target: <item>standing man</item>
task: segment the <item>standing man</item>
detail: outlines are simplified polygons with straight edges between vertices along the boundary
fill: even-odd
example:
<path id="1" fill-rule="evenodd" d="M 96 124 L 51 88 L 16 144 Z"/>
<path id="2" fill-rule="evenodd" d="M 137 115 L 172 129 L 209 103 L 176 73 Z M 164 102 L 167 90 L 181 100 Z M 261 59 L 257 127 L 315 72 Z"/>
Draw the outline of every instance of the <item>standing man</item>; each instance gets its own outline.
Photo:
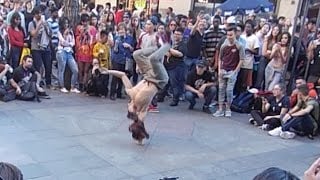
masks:
<path id="1" fill-rule="evenodd" d="M 173 100 L 170 104 L 170 106 L 177 106 L 179 102 L 179 98 L 183 93 L 184 90 L 185 76 L 186 67 L 184 61 L 184 55 L 186 52 L 186 45 L 183 40 L 183 35 L 184 29 L 180 27 L 175 30 L 174 35 L 174 44 L 167 54 L 167 58 L 165 60 L 165 65 L 168 72 L 170 84 L 173 91 Z"/>
<path id="2" fill-rule="evenodd" d="M 212 115 L 215 117 L 220 117 L 222 116 L 231 117 L 231 111 L 230 107 L 233 99 L 233 92 L 237 77 L 238 73 L 243 62 L 245 58 L 244 48 L 236 39 L 236 27 L 231 27 L 227 29 L 227 38 L 221 46 L 219 60 L 218 64 L 219 88 L 218 97 L 219 105 L 219 109 Z M 225 100 L 227 98 L 226 106 L 226 110 L 224 112 L 223 107 Z"/>
<path id="3" fill-rule="evenodd" d="M 203 35 L 205 29 L 205 25 L 203 20 L 202 22 L 203 16 L 203 14 L 199 14 L 197 18 L 197 20 L 194 26 L 191 31 L 189 39 L 187 43 L 187 50 L 185 58 L 185 62 L 187 66 L 188 71 L 192 71 L 190 70 L 195 67 L 196 63 L 200 60 L 201 55 L 201 51 Z"/>
<path id="4" fill-rule="evenodd" d="M 255 34 L 253 34 L 254 28 L 254 22 L 251 20 L 247 20 L 245 24 L 245 35 L 240 36 L 245 40 L 245 58 L 242 64 L 238 77 L 236 87 L 236 92 L 239 94 L 245 91 L 251 87 L 253 82 L 253 71 L 254 55 L 258 55 L 259 51 L 259 41 Z"/>
<path id="5" fill-rule="evenodd" d="M 34 63 L 34 68 L 35 66 L 36 71 L 41 72 L 40 70 L 42 66 L 43 65 L 44 65 L 45 71 L 45 79 L 47 87 L 50 88 L 51 84 L 52 65 L 51 52 L 50 46 L 51 36 L 51 30 L 47 22 L 43 20 L 42 19 L 41 17 L 42 13 L 40 8 L 39 7 L 35 7 L 33 11 L 34 19 L 34 20 L 30 22 L 28 27 L 30 35 L 31 35 L 31 51 Z"/>
<path id="6" fill-rule="evenodd" d="M 213 26 L 211 27 L 206 31 L 205 32 L 203 38 L 203 55 L 210 64 L 211 67 L 216 70 L 218 65 L 217 60 L 214 59 L 217 45 L 221 39 L 225 36 L 225 32 L 219 28 L 220 23 L 220 19 L 219 16 L 215 16 L 212 22 Z"/>

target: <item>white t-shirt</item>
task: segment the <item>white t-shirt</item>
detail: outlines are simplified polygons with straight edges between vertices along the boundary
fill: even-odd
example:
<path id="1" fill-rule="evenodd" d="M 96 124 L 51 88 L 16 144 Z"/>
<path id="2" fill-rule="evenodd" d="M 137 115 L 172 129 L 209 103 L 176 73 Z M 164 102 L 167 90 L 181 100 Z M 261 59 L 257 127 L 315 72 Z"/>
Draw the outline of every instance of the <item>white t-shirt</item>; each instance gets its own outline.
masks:
<path id="1" fill-rule="evenodd" d="M 248 49 L 253 50 L 257 48 L 260 48 L 259 41 L 259 40 L 256 35 L 252 34 L 251 36 L 241 35 L 242 38 L 245 39 L 246 43 L 246 45 L 245 49 Z M 246 51 L 245 54 L 245 59 L 243 63 L 242 64 L 241 68 L 249 69 L 253 69 L 254 56 L 253 54 Z"/>

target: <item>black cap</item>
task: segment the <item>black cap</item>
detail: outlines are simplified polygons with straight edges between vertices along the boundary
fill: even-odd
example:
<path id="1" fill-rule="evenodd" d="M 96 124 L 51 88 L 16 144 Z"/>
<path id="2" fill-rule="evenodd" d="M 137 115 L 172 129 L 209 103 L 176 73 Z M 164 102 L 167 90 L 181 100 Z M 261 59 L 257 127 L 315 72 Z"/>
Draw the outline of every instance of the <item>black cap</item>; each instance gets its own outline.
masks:
<path id="1" fill-rule="evenodd" d="M 204 60 L 200 60 L 195 64 L 199 67 L 206 67 L 207 65 L 207 64 Z"/>

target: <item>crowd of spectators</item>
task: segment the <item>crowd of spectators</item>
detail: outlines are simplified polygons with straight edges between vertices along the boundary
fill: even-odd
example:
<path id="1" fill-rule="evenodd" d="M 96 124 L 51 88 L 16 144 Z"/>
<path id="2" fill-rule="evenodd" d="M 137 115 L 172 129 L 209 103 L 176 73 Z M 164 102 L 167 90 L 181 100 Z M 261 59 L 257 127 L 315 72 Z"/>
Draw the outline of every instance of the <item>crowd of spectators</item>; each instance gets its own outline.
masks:
<path id="1" fill-rule="evenodd" d="M 148 112 L 160 112 L 156 103 L 171 99 L 170 106 L 178 106 L 181 101 L 188 101 L 190 110 L 196 109 L 196 100 L 202 103 L 202 111 L 217 117 L 232 117 L 232 102 L 238 96 L 249 91 L 254 94 L 253 98 L 258 102 L 251 112 L 250 122 L 268 131 L 270 135 L 285 138 L 293 138 L 296 134 L 305 135 L 311 138 L 318 133 L 319 115 L 319 108 L 317 92 L 315 88 L 320 82 L 320 33 L 316 34 L 316 20 L 311 19 L 305 24 L 298 24 L 293 33 L 292 19 L 283 17 L 261 17 L 251 14 L 240 20 L 235 16 L 223 16 L 219 8 L 213 16 L 201 12 L 197 15 L 176 15 L 170 6 L 164 17 L 157 13 L 149 14 L 145 11 L 128 10 L 121 4 L 115 7 L 108 3 L 101 5 L 88 4 L 81 7 L 79 24 L 71 24 L 69 19 L 63 15 L 63 4 L 57 4 L 51 0 L 30 1 L 5 1 L 0 6 L 0 41 L 3 63 L 0 67 L 0 94 L 3 101 L 18 99 L 27 100 L 29 96 L 28 91 L 36 92 L 34 96 L 49 97 L 45 89 L 58 89 L 63 93 L 83 93 L 113 100 L 125 98 L 121 80 L 107 75 L 110 69 L 125 72 L 135 85 L 143 75 L 136 66 L 133 54 L 135 50 L 149 47 L 155 44 L 159 46 L 169 42 L 172 46 L 162 60 L 169 77 L 169 83 L 153 98 Z M 287 94 L 286 76 L 292 76 L 296 81 L 291 94 Z M 71 81 L 65 81 L 66 66 L 71 70 Z M 298 61 L 293 68 L 293 54 L 298 54 Z M 268 96 L 261 96 L 259 92 L 270 92 Z M 212 112 L 212 106 L 218 105 L 216 112 Z M 291 39 L 293 39 L 293 48 L 289 49 Z M 307 70 L 307 79 L 301 78 Z M 301 44 L 298 44 L 298 38 L 302 38 Z M 54 76 L 53 70 L 57 70 L 57 76 Z"/>

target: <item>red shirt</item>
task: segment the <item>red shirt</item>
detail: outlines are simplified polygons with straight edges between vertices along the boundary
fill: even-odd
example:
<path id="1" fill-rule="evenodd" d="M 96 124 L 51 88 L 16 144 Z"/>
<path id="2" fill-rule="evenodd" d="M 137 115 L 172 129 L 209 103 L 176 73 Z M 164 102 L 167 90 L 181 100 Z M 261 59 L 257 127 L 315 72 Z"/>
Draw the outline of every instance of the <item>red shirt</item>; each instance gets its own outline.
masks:
<path id="1" fill-rule="evenodd" d="M 122 10 L 118 10 L 115 14 L 115 22 L 117 25 L 121 22 L 123 22 L 124 11 Z"/>
<path id="2" fill-rule="evenodd" d="M 9 25 L 8 32 L 9 42 L 11 46 L 18 47 L 23 47 L 24 45 L 24 34 L 22 30 L 17 31 L 13 28 L 10 26 Z"/>

